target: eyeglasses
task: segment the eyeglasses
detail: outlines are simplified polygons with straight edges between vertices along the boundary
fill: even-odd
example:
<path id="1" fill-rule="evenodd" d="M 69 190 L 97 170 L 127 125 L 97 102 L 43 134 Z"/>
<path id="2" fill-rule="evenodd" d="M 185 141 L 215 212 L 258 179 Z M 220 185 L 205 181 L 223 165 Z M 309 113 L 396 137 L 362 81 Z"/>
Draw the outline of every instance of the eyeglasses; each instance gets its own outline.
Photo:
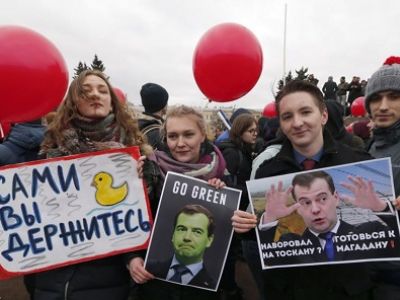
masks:
<path id="1" fill-rule="evenodd" d="M 253 134 L 257 134 L 257 129 L 253 128 L 248 130 L 247 131 L 247 132 L 253 135 Z"/>

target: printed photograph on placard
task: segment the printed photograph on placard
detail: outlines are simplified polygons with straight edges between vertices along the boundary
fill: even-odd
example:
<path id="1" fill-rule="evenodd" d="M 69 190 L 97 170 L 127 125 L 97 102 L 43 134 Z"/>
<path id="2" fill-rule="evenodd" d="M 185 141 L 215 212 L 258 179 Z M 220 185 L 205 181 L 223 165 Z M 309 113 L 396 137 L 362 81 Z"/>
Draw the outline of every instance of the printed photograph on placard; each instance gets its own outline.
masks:
<path id="1" fill-rule="evenodd" d="M 145 268 L 159 279 L 175 284 L 186 285 L 209 290 L 217 290 L 225 263 L 233 233 L 231 220 L 234 210 L 238 209 L 241 194 L 240 190 L 229 188 L 217 189 L 211 186 L 206 181 L 168 171 L 164 185 L 145 263 Z"/>
<path id="2" fill-rule="evenodd" d="M 336 166 L 327 168 L 248 181 L 247 185 L 252 209 L 258 218 L 257 235 L 261 260 L 263 269 L 312 265 L 353 263 L 358 262 L 400 260 L 399 220 L 391 201 L 395 199 L 391 165 L 389 158 L 384 158 Z"/>

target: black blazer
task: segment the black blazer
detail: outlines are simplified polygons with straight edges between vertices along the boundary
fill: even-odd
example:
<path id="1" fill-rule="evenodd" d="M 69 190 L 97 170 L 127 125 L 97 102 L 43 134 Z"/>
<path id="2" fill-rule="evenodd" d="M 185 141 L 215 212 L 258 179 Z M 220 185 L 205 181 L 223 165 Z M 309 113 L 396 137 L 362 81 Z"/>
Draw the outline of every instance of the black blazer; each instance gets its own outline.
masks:
<path id="1" fill-rule="evenodd" d="M 301 236 L 293 234 L 288 234 L 281 237 L 281 240 L 296 239 L 296 236 L 300 240 L 310 240 L 314 248 L 314 253 L 311 255 L 297 257 L 295 260 L 296 263 L 307 263 L 326 262 L 328 261 L 325 253 L 321 246 L 319 238 L 315 235 L 314 235 L 307 227 Z M 357 233 L 356 227 L 345 222 L 341 220 L 339 227 L 337 231 L 336 236 L 349 234 L 350 233 Z M 335 261 L 352 260 L 360 257 L 354 256 L 353 252 L 339 252 L 335 251 Z M 336 243 L 333 245 L 336 247 Z"/>
<path id="2" fill-rule="evenodd" d="M 206 268 L 204 266 L 192 279 L 187 285 L 191 285 L 211 289 L 216 289 L 216 282 L 209 274 Z M 146 270 L 153 274 L 155 276 L 162 279 L 166 279 L 170 267 L 172 262 L 172 258 L 167 261 L 148 261 L 146 265 Z"/>

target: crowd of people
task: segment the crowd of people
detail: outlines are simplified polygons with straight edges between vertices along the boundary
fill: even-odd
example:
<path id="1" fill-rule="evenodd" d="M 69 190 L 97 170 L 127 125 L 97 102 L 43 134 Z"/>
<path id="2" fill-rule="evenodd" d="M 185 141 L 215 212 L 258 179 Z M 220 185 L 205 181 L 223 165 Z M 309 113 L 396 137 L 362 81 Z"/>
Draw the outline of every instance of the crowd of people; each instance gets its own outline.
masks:
<path id="1" fill-rule="evenodd" d="M 367 83 L 367 80 L 361 80 L 359 76 L 353 76 L 351 81 L 347 82 L 345 76 L 341 76 L 338 84 L 334 81 L 332 76 L 329 76 L 327 81 L 323 84 L 322 91 L 324 95 L 324 100 L 333 100 L 339 102 L 342 106 L 344 110 L 344 115 L 347 116 L 350 114 L 350 108 L 355 99 L 362 96 L 365 96 Z"/>
<path id="2" fill-rule="evenodd" d="M 25 285 L 32 300 L 143 299 L 244 299 L 234 277 L 236 260 L 244 258 L 257 285 L 257 299 L 400 299 L 400 262 L 343 264 L 262 270 L 255 231 L 258 218 L 248 210 L 249 202 L 246 181 L 355 162 L 374 158 L 391 157 L 396 197 L 400 195 L 400 132 L 400 58 L 391 58 L 373 74 L 367 84 L 356 77 L 348 84 L 343 76 L 338 85 L 330 77 L 321 90 L 309 80 L 294 80 L 286 84 L 276 97 L 277 118 L 256 118 L 246 109 L 238 109 L 231 117 L 231 127 L 214 141 L 207 140 L 205 120 L 200 111 L 184 105 L 168 107 L 168 91 L 156 83 L 146 83 L 140 91 L 144 112 L 139 114 L 118 100 L 107 77 L 99 71 L 85 70 L 71 82 L 66 98 L 46 125 L 39 120 L 14 125 L 0 146 L 0 162 L 1 166 L 43 158 L 49 158 L 138 145 L 142 155 L 138 163 L 138 174 L 143 178 L 146 185 L 152 213 L 156 215 L 166 174 L 172 171 L 205 180 L 214 188 L 233 187 L 242 191 L 240 208 L 232 215 L 232 223 L 235 233 L 228 255 L 220 286 L 216 292 L 157 280 L 144 266 L 145 250 L 85 262 L 25 276 Z M 353 134 L 345 128 L 346 105 L 363 94 L 369 118 L 353 124 Z M 175 278 L 175 266 L 171 266 L 167 276 Z M 196 274 L 188 274 L 187 281 L 196 280 Z M 371 120 L 375 126 L 364 132 Z"/>

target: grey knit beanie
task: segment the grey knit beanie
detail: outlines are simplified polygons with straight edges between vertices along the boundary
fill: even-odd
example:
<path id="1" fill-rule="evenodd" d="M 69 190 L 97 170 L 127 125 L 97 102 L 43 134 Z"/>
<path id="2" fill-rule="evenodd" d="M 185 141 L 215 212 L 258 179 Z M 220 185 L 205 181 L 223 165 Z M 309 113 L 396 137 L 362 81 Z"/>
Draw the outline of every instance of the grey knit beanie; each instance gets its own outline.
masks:
<path id="1" fill-rule="evenodd" d="M 382 67 L 379 68 L 371 77 L 368 81 L 366 89 L 365 98 L 365 104 L 366 110 L 370 113 L 369 103 L 372 95 L 384 91 L 394 90 L 395 91 L 400 91 L 400 57 L 390 56 L 392 57 L 387 58 Z"/>

